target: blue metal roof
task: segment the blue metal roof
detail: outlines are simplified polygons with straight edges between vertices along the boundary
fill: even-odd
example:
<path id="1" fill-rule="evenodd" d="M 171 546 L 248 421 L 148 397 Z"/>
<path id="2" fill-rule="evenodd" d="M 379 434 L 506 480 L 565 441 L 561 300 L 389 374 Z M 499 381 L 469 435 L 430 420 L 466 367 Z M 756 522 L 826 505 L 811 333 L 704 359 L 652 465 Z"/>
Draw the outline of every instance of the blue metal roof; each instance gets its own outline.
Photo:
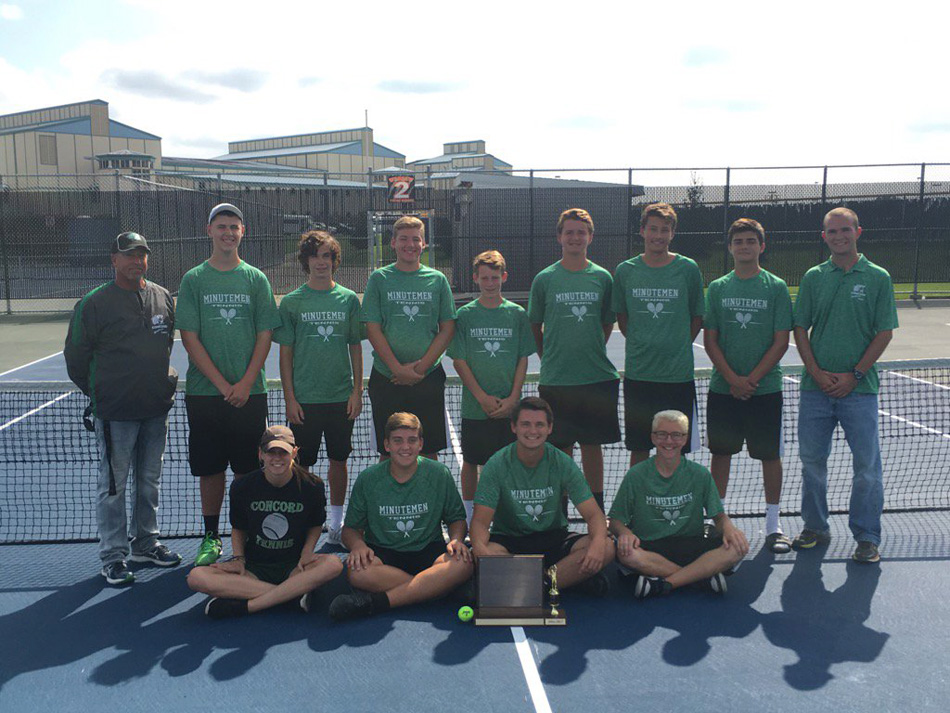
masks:
<path id="1" fill-rule="evenodd" d="M 509 168 L 513 165 L 499 159 L 493 155 L 488 153 L 456 153 L 454 154 L 444 154 L 437 157 L 412 161 L 409 163 L 425 165 L 446 164 L 450 164 L 455 158 L 480 158 L 489 157 L 493 159 L 495 163 Z"/>
<path id="2" fill-rule="evenodd" d="M 123 138 L 149 140 L 161 140 L 161 137 L 135 128 L 117 121 L 110 118 L 109 123 L 109 128 L 110 136 L 118 138 Z"/>
<path id="3" fill-rule="evenodd" d="M 307 146 L 281 148 L 247 152 L 230 153 L 214 158 L 225 161 L 244 160 L 325 153 L 332 153 L 350 155 L 362 155 L 362 141 L 350 141 L 337 143 Z M 374 143 L 374 152 L 379 151 L 377 155 L 390 158 L 405 158 L 404 155 Z"/>
<path id="4" fill-rule="evenodd" d="M 0 130 L 0 135 L 30 132 L 57 133 L 85 135 L 90 135 L 92 131 L 90 116 L 39 123 Z M 143 131 L 117 121 L 109 119 L 109 130 L 110 136 L 117 138 L 148 140 L 162 140 L 159 136 Z"/>

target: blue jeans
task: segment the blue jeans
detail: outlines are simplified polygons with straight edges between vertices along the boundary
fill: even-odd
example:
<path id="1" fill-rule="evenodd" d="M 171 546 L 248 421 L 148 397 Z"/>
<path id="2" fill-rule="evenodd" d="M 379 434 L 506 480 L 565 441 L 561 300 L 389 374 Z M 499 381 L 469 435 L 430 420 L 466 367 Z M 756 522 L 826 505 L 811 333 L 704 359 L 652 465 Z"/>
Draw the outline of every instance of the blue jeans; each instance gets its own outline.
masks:
<path id="1" fill-rule="evenodd" d="M 100 463 L 97 488 L 97 515 L 100 538 L 99 550 L 100 558 L 104 564 L 127 559 L 129 554 L 131 537 L 131 551 L 136 554 L 145 553 L 158 542 L 157 512 L 162 465 L 167 433 L 167 414 L 154 418 L 137 421 L 110 421 L 112 470 L 117 493 L 109 495 L 110 482 L 109 465 L 106 455 L 104 423 L 101 419 L 95 419 L 96 433 L 100 451 Z M 127 524 L 126 509 L 126 486 L 131 472 L 133 476 L 131 525 Z"/>
<path id="2" fill-rule="evenodd" d="M 849 526 L 855 540 L 881 544 L 881 515 L 884 503 L 882 466 L 878 433 L 878 399 L 876 394 L 852 393 L 841 399 L 831 398 L 819 390 L 802 390 L 798 421 L 800 454 L 803 480 L 802 499 L 802 515 L 806 529 L 823 532 L 828 530 L 827 481 L 827 462 L 830 454 L 834 429 L 840 423 L 852 453 L 853 477 L 849 509 Z"/>

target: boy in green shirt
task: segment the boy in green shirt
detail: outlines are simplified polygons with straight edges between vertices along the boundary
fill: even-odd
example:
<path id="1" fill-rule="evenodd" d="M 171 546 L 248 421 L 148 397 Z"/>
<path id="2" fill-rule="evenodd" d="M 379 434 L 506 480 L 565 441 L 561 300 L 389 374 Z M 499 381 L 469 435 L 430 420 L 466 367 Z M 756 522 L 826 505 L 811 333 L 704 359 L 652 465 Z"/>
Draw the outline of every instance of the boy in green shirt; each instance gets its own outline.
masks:
<path id="1" fill-rule="evenodd" d="M 620 441 L 618 413 L 619 374 L 606 355 L 606 343 L 611 334 L 615 317 L 611 307 L 613 280 L 609 272 L 587 259 L 587 252 L 594 235 L 594 224 L 588 211 L 574 208 L 562 212 L 557 223 L 557 238 L 562 250 L 562 259 L 540 272 L 532 282 L 528 312 L 541 364 L 538 394 L 553 408 L 554 428 L 550 442 L 571 456 L 575 442 L 580 444 L 584 475 L 599 506 L 603 508 L 603 444 Z"/>
<path id="2" fill-rule="evenodd" d="M 382 459 L 386 457 L 379 434 L 383 433 L 388 417 L 397 412 L 410 412 L 418 415 L 426 434 L 426 457 L 436 460 L 438 452 L 446 447 L 444 396 L 445 373 L 441 365 L 441 358 L 453 336 L 456 316 L 453 297 L 447 280 L 443 274 L 420 263 L 421 255 L 426 246 L 424 225 L 420 219 L 412 216 L 403 216 L 394 223 L 392 244 L 397 257 L 394 263 L 373 272 L 368 281 L 363 299 L 361 318 L 366 324 L 367 336 L 374 349 L 374 361 L 368 387 L 372 408 L 377 447 Z"/>
<path id="3" fill-rule="evenodd" d="M 635 597 L 644 598 L 668 594 L 673 589 L 696 583 L 713 592 L 723 595 L 727 588 L 724 572 L 734 567 L 748 553 L 749 545 L 744 533 L 736 528 L 723 510 L 714 482 L 707 468 L 682 457 L 682 449 L 688 437 L 689 420 L 681 411 L 667 410 L 654 415 L 651 434 L 656 455 L 631 467 L 618 490 L 610 511 L 610 531 L 617 539 L 617 555 L 619 564 L 636 571 Z M 704 537 L 704 516 L 713 518 L 718 534 L 713 537 Z"/>
<path id="4" fill-rule="evenodd" d="M 755 220 L 740 218 L 732 224 L 728 233 L 728 249 L 734 260 L 735 270 L 711 283 L 707 291 L 704 330 L 705 348 L 714 366 L 707 402 L 708 445 L 712 454 L 711 471 L 724 504 L 728 484 L 731 457 L 742 449 L 743 441 L 747 443 L 749 456 L 762 462 L 766 507 L 766 545 L 773 553 L 788 553 L 792 541 L 783 533 L 779 524 L 779 503 L 782 481 L 782 372 L 779 362 L 787 349 L 792 322 L 792 308 L 787 286 L 783 280 L 760 267 L 759 259 L 765 248 L 763 227 Z"/>
<path id="5" fill-rule="evenodd" d="M 565 589 L 579 585 L 584 592 L 601 596 L 609 590 L 609 582 L 601 570 L 614 559 L 614 545 L 607 533 L 606 520 L 573 458 L 546 442 L 553 429 L 553 413 L 546 401 L 537 397 L 528 397 L 521 400 L 511 413 L 510 422 L 517 441 L 496 452 L 484 467 L 476 492 L 471 532 L 472 551 L 475 556 L 515 554 L 540 554 L 544 556 L 544 568 L 557 565 L 558 584 Z M 561 507 L 563 493 L 569 497 L 587 524 L 588 535 L 567 531 L 567 519 Z"/>
<path id="6" fill-rule="evenodd" d="M 256 443 L 267 425 L 267 398 L 263 367 L 271 345 L 272 330 L 280 325 L 280 318 L 270 284 L 264 273 L 240 260 L 238 250 L 245 233 L 243 214 L 235 205 L 224 203 L 214 206 L 209 215 L 207 232 L 212 242 L 212 254 L 209 259 L 186 273 L 180 284 L 177 307 L 177 323 L 184 346 L 189 356 L 185 401 L 189 427 L 189 460 L 192 473 L 199 479 L 205 534 L 196 559 L 196 566 L 212 564 L 220 557 L 222 547 L 218 526 L 225 490 L 225 472 L 229 464 L 236 477 L 256 470 L 259 465 Z"/>
<path id="7" fill-rule="evenodd" d="M 286 415 L 299 447 L 299 463 L 307 469 L 315 464 L 322 440 L 326 440 L 330 497 L 328 524 L 328 543 L 340 544 L 348 476 L 347 460 L 352 450 L 352 430 L 362 407 L 362 362 L 360 304 L 355 293 L 335 282 L 333 276 L 341 263 L 341 248 L 335 238 L 322 231 L 310 231 L 302 236 L 299 244 L 298 261 L 309 278 L 306 283 L 283 298 L 279 307 L 282 323 L 272 336 L 280 345 L 280 373 L 286 404 Z"/>
<path id="8" fill-rule="evenodd" d="M 330 603 L 329 616 L 337 621 L 364 616 L 441 597 L 469 579 L 472 573 L 472 555 L 463 541 L 467 531 L 464 511 L 454 480 L 445 465 L 419 455 L 424 448 L 422 426 L 415 414 L 395 413 L 388 419 L 385 428 L 384 445 L 391 458 L 366 469 L 358 477 L 353 487 L 342 536 L 344 546 L 351 551 L 347 560 L 349 582 L 356 590 L 353 594 L 339 595 Z M 445 544 L 442 533 L 442 524 L 447 526 L 450 541 Z"/>
<path id="9" fill-rule="evenodd" d="M 644 253 L 617 265 L 612 303 L 620 330 L 626 338 L 624 391 L 625 445 L 631 452 L 631 466 L 646 459 L 652 446 L 650 433 L 653 415 L 660 410 L 674 409 L 689 414 L 695 414 L 695 399 L 693 342 L 702 327 L 703 311 L 703 279 L 696 261 L 668 251 L 678 223 L 675 210 L 665 202 L 646 205 L 641 214 L 640 234 L 644 241 Z M 691 431 L 682 451 L 687 452 L 698 445 L 698 437 Z"/>
<path id="10" fill-rule="evenodd" d="M 880 561 L 881 517 L 884 503 L 883 476 L 878 429 L 878 375 L 875 367 L 899 324 L 890 274 L 857 252 L 857 241 L 862 232 L 856 212 L 841 206 L 826 213 L 822 236 L 831 251 L 831 259 L 809 270 L 802 279 L 794 310 L 794 337 L 806 371 L 802 378 L 799 417 L 799 442 L 802 465 L 802 516 L 805 529 L 793 540 L 794 549 L 809 549 L 829 541 L 827 494 L 827 463 L 835 427 L 841 425 L 853 454 L 854 473 L 848 523 L 857 545 L 852 559 L 866 564 Z"/>
<path id="11" fill-rule="evenodd" d="M 448 352 L 463 383 L 461 439 L 463 462 L 461 473 L 462 496 L 467 519 L 470 524 L 479 470 L 496 451 L 515 440 L 508 421 L 511 411 L 520 399 L 529 355 L 536 351 L 525 309 L 503 298 L 501 291 L 507 276 L 505 259 L 498 251 L 490 250 L 477 255 L 473 263 L 473 278 L 480 290 L 480 297 L 458 310 L 455 333 Z"/>

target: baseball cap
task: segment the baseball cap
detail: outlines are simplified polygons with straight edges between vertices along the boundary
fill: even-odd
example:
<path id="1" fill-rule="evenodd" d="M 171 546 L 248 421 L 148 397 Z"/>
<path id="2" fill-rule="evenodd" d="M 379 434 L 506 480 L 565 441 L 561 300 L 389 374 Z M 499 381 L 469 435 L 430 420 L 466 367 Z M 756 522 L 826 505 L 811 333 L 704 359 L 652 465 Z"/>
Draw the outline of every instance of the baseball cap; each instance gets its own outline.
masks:
<path id="1" fill-rule="evenodd" d="M 243 224 L 244 218 L 242 211 L 232 204 L 228 203 L 221 203 L 216 205 L 211 209 L 208 220 L 208 224 L 210 225 L 218 214 L 222 212 L 227 212 L 232 213 L 240 219 Z"/>
<path id="2" fill-rule="evenodd" d="M 118 235 L 114 241 L 111 248 L 112 254 L 119 253 L 128 253 L 139 248 L 144 249 L 147 253 L 151 253 L 144 236 L 134 232 L 125 232 Z"/>
<path id="3" fill-rule="evenodd" d="M 290 428 L 283 426 L 270 426 L 264 433 L 262 437 L 260 447 L 262 451 L 266 451 L 272 448 L 280 448 L 291 454 L 296 446 L 294 435 Z"/>

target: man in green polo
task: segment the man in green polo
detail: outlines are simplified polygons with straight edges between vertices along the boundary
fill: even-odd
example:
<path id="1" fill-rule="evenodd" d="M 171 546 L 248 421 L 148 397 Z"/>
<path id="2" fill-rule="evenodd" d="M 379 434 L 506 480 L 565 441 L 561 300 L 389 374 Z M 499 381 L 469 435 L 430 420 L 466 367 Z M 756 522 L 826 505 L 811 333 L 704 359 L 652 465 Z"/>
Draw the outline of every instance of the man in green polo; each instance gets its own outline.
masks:
<path id="1" fill-rule="evenodd" d="M 802 279 L 794 311 L 794 337 L 806 370 L 802 377 L 799 416 L 799 441 L 803 475 L 802 510 L 804 529 L 792 542 L 795 549 L 808 549 L 830 541 L 827 499 L 827 465 L 834 429 L 840 423 L 853 454 L 854 471 L 848 523 L 857 545 L 852 559 L 865 563 L 878 562 L 883 504 L 883 478 L 878 431 L 878 375 L 874 365 L 891 340 L 898 321 L 890 274 L 857 252 L 857 241 L 862 232 L 856 212 L 842 206 L 826 213 L 822 236 L 831 251 L 831 259 L 810 269 Z"/>

